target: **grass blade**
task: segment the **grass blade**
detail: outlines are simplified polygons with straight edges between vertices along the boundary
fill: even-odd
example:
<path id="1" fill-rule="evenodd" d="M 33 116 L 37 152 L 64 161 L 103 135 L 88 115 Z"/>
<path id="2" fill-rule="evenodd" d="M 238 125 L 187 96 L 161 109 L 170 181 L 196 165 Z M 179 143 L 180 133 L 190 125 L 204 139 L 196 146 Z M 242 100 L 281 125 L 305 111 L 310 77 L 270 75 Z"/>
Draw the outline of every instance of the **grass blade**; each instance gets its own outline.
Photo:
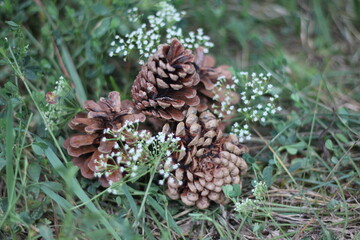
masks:
<path id="1" fill-rule="evenodd" d="M 102 223 L 115 239 L 120 239 L 119 235 L 110 223 L 103 215 L 101 211 L 90 201 L 90 199 L 84 191 L 77 180 L 77 179 L 73 178 L 69 181 L 70 183 L 72 188 L 77 197 L 83 202 L 87 202 L 85 206 L 92 212 L 96 214 L 100 217 L 100 222 Z M 67 177 L 62 170 L 66 170 L 66 168 L 62 163 L 58 157 L 56 155 L 51 148 L 47 148 L 44 152 L 48 159 L 52 165 L 58 172 L 65 181 Z"/>
<path id="2" fill-rule="evenodd" d="M 63 59 L 66 66 L 69 72 L 71 78 L 74 83 L 75 86 L 76 96 L 80 104 L 82 105 L 87 99 L 84 87 L 83 86 L 82 82 L 77 72 L 76 68 L 69 52 L 64 44 L 61 44 L 61 47 Z"/>

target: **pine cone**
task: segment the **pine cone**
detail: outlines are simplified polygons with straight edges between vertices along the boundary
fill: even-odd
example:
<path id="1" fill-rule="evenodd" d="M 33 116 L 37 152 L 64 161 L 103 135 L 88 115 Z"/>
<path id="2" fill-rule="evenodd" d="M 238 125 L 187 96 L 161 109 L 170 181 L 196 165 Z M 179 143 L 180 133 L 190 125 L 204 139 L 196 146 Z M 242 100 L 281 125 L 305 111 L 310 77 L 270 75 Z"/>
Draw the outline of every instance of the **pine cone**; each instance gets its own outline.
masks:
<path id="1" fill-rule="evenodd" d="M 176 136 L 181 138 L 180 144 L 183 150 L 182 152 L 177 152 L 172 155 L 172 161 L 169 166 L 164 165 L 166 169 L 174 169 L 170 166 L 178 166 L 171 173 L 166 182 L 167 189 L 166 192 L 169 197 L 173 199 L 181 199 L 183 203 L 189 206 L 194 205 L 201 209 L 207 208 L 210 204 L 210 200 L 220 204 L 224 204 L 228 201 L 222 191 L 222 186 L 228 184 L 241 184 L 241 179 L 247 171 L 247 164 L 241 157 L 242 154 L 248 151 L 246 147 L 240 144 L 235 136 L 224 136 L 219 126 L 219 122 L 211 112 L 202 112 L 200 115 L 195 108 L 191 107 L 186 113 L 186 117 L 184 121 L 177 123 L 171 128 L 169 124 L 164 125 L 163 131 L 168 133 L 172 131 Z"/>
<path id="2" fill-rule="evenodd" d="M 126 121 L 133 122 L 137 121 L 144 122 L 145 118 L 144 114 L 135 112 L 133 103 L 128 100 L 121 101 L 119 92 L 109 92 L 109 99 L 101 98 L 97 103 L 91 100 L 86 101 L 84 105 L 87 113 L 79 113 L 68 124 L 71 129 L 76 130 L 81 133 L 72 136 L 65 140 L 64 145 L 69 155 L 73 157 L 72 162 L 79 167 L 83 176 L 90 179 L 99 173 L 104 168 L 100 164 L 113 165 L 120 165 L 106 155 L 112 153 L 116 154 L 119 150 L 117 141 L 103 140 L 107 138 L 113 138 L 113 136 L 108 134 L 106 130 L 109 129 L 116 130 L 121 128 Z M 112 172 L 108 172 L 99 179 L 104 187 L 109 187 L 109 181 L 116 182 L 122 179 L 122 174 L 114 167 Z M 131 144 L 131 139 L 126 139 L 127 143 Z"/>
<path id="3" fill-rule="evenodd" d="M 200 98 L 200 103 L 198 106 L 198 111 L 204 111 L 208 109 L 212 110 L 212 104 L 220 105 L 224 101 L 226 96 L 220 89 L 216 88 L 215 84 L 217 83 L 219 77 L 224 76 L 229 84 L 232 84 L 232 75 L 228 70 L 229 66 L 225 65 L 221 65 L 215 68 L 215 61 L 213 57 L 208 55 L 205 55 L 204 50 L 201 46 L 195 50 L 195 62 L 200 78 L 200 84 L 197 85 L 198 94 Z M 232 105 L 238 103 L 240 98 L 237 94 L 232 92 L 230 97 Z M 215 94 L 219 95 L 219 98 L 215 100 L 214 99 Z"/>
<path id="4" fill-rule="evenodd" d="M 136 78 L 132 87 L 131 94 L 137 108 L 147 115 L 168 120 L 172 119 L 178 121 L 184 120 L 183 110 L 185 110 L 190 106 L 195 106 L 199 104 L 200 100 L 194 87 L 198 84 L 200 80 L 194 66 L 194 57 L 190 50 L 184 48 L 178 40 L 174 39 L 170 44 L 161 45 L 156 53 L 150 57 L 147 63 L 142 66 L 142 69 Z"/>

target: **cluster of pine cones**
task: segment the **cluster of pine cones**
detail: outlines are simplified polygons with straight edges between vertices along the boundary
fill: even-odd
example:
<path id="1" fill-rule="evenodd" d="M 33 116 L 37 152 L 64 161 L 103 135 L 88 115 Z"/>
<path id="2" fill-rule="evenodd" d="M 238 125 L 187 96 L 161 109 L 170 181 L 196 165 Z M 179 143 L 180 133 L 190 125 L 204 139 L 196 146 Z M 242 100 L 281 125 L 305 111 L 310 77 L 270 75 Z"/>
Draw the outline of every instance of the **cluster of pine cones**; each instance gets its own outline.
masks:
<path id="1" fill-rule="evenodd" d="M 226 77 L 227 81 L 231 82 L 231 73 L 227 70 L 227 66 L 214 67 L 215 61 L 211 56 L 205 55 L 201 47 L 193 52 L 183 47 L 177 39 L 173 39 L 171 43 L 160 45 L 157 52 L 143 65 L 133 84 L 131 91 L 132 101 L 127 100 L 121 101 L 119 92 L 110 92 L 108 99 L 102 98 L 97 102 L 90 100 L 84 103 L 86 112 L 78 114 L 69 123 L 70 128 L 80 133 L 70 137 L 64 142 L 64 146 L 73 158 L 73 163 L 80 168 L 82 175 L 86 178 L 94 178 L 98 170 L 97 160 L 108 153 L 120 151 L 117 141 L 101 141 L 106 137 L 111 138 L 105 129 L 119 130 L 126 121 L 136 121 L 150 123 L 154 132 L 161 130 L 166 133 L 171 133 L 180 138 L 179 146 L 186 151 L 172 153 L 171 157 L 179 167 L 173 170 L 165 182 L 166 194 L 173 199 L 181 199 L 183 203 L 189 206 L 195 205 L 201 209 L 208 208 L 211 200 L 220 204 L 224 204 L 228 201 L 222 191 L 222 186 L 229 184 L 240 184 L 243 177 L 247 170 L 247 165 L 241 156 L 248 151 L 246 147 L 240 144 L 235 136 L 222 134 L 226 124 L 211 113 L 213 105 L 221 105 L 222 93 L 216 89 L 215 84 L 220 76 Z M 116 170 L 110 174 L 102 175 L 99 179 L 104 187 L 108 187 L 109 183 L 121 180 L 127 173 Z M 235 93 L 232 99 L 234 105 L 239 99 Z M 212 99 L 216 93 L 221 98 Z M 107 164 L 117 164 L 121 166 L 124 162 L 112 163 Z"/>

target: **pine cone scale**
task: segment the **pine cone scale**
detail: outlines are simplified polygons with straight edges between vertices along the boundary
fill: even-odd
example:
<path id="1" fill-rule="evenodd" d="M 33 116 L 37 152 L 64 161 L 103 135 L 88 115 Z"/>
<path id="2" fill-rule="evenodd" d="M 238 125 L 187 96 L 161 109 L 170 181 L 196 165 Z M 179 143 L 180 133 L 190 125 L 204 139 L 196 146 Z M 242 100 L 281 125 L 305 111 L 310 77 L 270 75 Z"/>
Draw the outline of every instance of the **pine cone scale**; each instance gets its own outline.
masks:
<path id="1" fill-rule="evenodd" d="M 90 135 L 75 135 L 70 138 L 70 143 L 69 141 L 70 146 L 74 147 L 75 148 L 80 148 L 78 147 L 89 145 L 93 143 L 95 139 L 100 135 L 96 134 L 92 134 Z"/>

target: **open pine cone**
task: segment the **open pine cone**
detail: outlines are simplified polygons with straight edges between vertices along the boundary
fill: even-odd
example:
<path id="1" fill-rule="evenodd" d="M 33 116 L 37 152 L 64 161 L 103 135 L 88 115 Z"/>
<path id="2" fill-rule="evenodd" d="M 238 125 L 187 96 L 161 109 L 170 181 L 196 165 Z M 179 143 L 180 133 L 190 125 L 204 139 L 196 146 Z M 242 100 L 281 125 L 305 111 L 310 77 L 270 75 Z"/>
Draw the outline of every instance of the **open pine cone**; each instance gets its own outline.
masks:
<path id="1" fill-rule="evenodd" d="M 82 134 L 75 134 L 65 140 L 64 145 L 69 155 L 73 157 L 72 162 L 79 167 L 83 176 L 90 179 L 96 176 L 100 176 L 100 181 L 104 187 L 109 186 L 109 182 L 116 182 L 122 179 L 122 174 L 118 169 L 120 163 L 113 160 L 109 155 L 111 152 L 115 157 L 120 150 L 118 142 L 111 140 L 106 140 L 107 138 L 111 139 L 114 136 L 107 134 L 107 129 L 116 130 L 121 128 L 126 121 L 133 122 L 138 121 L 142 122 L 145 121 L 145 114 L 134 112 L 134 104 L 128 100 L 121 101 L 119 92 L 109 92 L 108 99 L 102 98 L 97 103 L 91 100 L 86 101 L 84 105 L 87 113 L 79 113 L 68 124 L 71 129 L 76 130 Z M 106 165 L 117 165 L 117 167 L 109 168 L 114 170 L 108 171 L 104 174 L 100 174 Z M 131 138 L 124 141 L 131 143 Z"/>
<path id="2" fill-rule="evenodd" d="M 229 66 L 225 65 L 221 65 L 215 68 L 215 61 L 213 57 L 209 55 L 205 55 L 204 50 L 201 46 L 195 50 L 195 62 L 200 78 L 200 82 L 197 86 L 198 94 L 200 98 L 200 103 L 198 106 L 198 111 L 204 111 L 211 108 L 212 104 L 220 105 L 224 100 L 226 96 L 222 91 L 216 88 L 216 84 L 219 77 L 224 76 L 229 84 L 232 84 L 232 76 L 229 70 L 228 71 Z M 235 92 L 230 92 L 230 104 L 235 104 L 239 102 L 239 97 Z M 214 99 L 215 94 L 219 94 L 219 98 L 215 100 Z"/>
<path id="3" fill-rule="evenodd" d="M 184 48 L 178 40 L 174 39 L 170 44 L 165 44 L 161 45 L 156 53 L 150 57 L 147 63 L 142 66 L 142 69 L 136 78 L 132 87 L 131 94 L 137 108 L 147 115 L 168 120 L 173 120 L 180 121 L 184 119 L 183 109 L 184 111 L 190 106 L 197 106 L 200 101 L 194 86 L 198 84 L 200 80 L 194 66 L 194 56 L 190 50 Z"/>
<path id="4" fill-rule="evenodd" d="M 173 153 L 171 165 L 164 168 L 172 169 L 171 166 L 175 165 L 178 167 L 172 171 L 166 182 L 166 192 L 169 197 L 173 199 L 181 199 L 183 203 L 189 206 L 195 205 L 201 209 L 207 208 L 210 204 L 210 200 L 220 204 L 224 204 L 228 201 L 222 191 L 222 186 L 229 184 L 241 184 L 241 179 L 247 171 L 247 164 L 241 157 L 242 154 L 248 151 L 246 147 L 240 144 L 235 136 L 224 136 L 219 126 L 219 122 L 212 113 L 208 112 L 198 113 L 195 107 L 191 107 L 186 112 L 186 116 L 183 122 L 173 123 L 172 128 L 169 124 L 165 124 L 163 128 L 164 133 L 175 132 L 176 136 L 181 138 L 180 144 L 184 151 Z"/>

